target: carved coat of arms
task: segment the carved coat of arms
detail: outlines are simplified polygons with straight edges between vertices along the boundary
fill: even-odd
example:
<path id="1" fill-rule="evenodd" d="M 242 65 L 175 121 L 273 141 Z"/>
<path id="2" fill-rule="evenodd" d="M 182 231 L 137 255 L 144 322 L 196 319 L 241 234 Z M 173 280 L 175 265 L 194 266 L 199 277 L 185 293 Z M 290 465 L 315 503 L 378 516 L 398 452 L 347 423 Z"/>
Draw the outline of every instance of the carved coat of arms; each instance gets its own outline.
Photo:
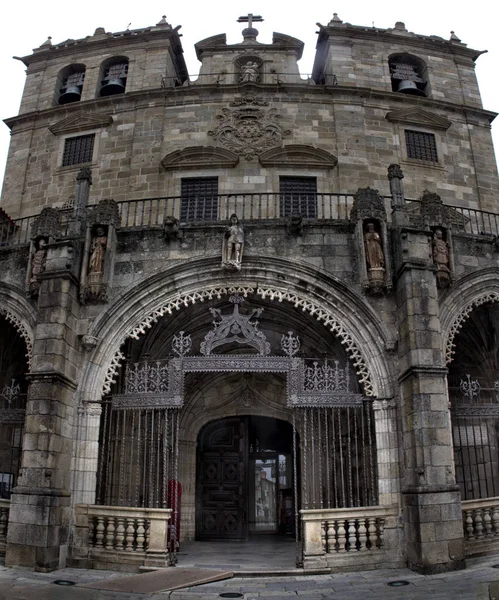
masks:
<path id="1" fill-rule="evenodd" d="M 290 135 L 290 131 L 282 128 L 279 124 L 276 109 L 265 109 L 252 105 L 234 109 L 222 108 L 222 114 L 217 116 L 219 123 L 215 129 L 208 131 L 208 135 L 212 136 L 219 143 L 237 154 L 249 160 L 254 158 L 266 150 L 281 145 L 283 137 Z"/>

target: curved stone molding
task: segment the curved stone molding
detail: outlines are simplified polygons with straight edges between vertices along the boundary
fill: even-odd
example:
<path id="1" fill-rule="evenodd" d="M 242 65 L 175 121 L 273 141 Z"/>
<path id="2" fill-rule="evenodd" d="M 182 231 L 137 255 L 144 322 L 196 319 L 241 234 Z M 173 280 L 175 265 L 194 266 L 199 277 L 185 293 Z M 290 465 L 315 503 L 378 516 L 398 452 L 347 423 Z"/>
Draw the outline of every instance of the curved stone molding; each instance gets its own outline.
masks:
<path id="1" fill-rule="evenodd" d="M 447 337 L 445 350 L 446 362 L 448 363 L 452 362 L 454 356 L 455 350 L 454 338 L 470 315 L 473 309 L 489 302 L 499 302 L 499 292 L 495 292 L 487 292 L 476 298 L 470 303 L 463 308 L 460 311 L 450 327 L 449 333 Z"/>
<path id="2" fill-rule="evenodd" d="M 198 291 L 179 295 L 169 300 L 146 317 L 123 338 L 122 342 L 129 337 L 137 340 L 142 335 L 160 318 L 167 314 L 171 315 L 173 311 L 213 298 L 219 299 L 227 295 L 241 295 L 245 297 L 254 292 L 264 299 L 276 300 L 280 302 L 287 301 L 319 321 L 339 338 L 355 368 L 359 378 L 359 382 L 363 387 L 365 396 L 375 396 L 374 383 L 365 359 L 358 345 L 342 323 L 336 319 L 334 315 L 310 299 L 304 298 L 287 290 L 278 289 L 269 286 L 259 285 L 256 289 L 251 286 L 206 288 Z M 113 358 L 107 372 L 102 390 L 103 395 L 110 393 L 111 385 L 115 382 L 121 361 L 125 358 L 120 349 Z"/>
<path id="3" fill-rule="evenodd" d="M 388 121 L 412 125 L 417 125 L 431 129 L 446 130 L 453 124 L 449 120 L 436 114 L 425 111 L 419 108 L 411 108 L 407 109 L 402 109 L 388 112 L 385 117 Z"/>
<path id="4" fill-rule="evenodd" d="M 260 164 L 265 167 L 319 168 L 331 169 L 335 167 L 338 161 L 337 157 L 324 150 L 305 145 L 293 144 L 284 146 L 277 148 L 273 148 L 262 153 L 259 157 Z"/>
<path id="5" fill-rule="evenodd" d="M 0 313 L 7 321 L 11 323 L 18 332 L 20 336 L 24 339 L 27 349 L 26 356 L 29 369 L 31 366 L 31 362 L 33 351 L 33 339 L 31 333 L 22 320 L 17 316 L 11 312 L 0 307 Z"/>
<path id="6" fill-rule="evenodd" d="M 206 146 L 195 146 L 193 147 L 187 147 L 170 153 L 164 157 L 161 163 L 165 170 L 180 170 L 206 168 L 233 168 L 239 163 L 239 156 L 231 151 L 222 148 Z"/>
<path id="7" fill-rule="evenodd" d="M 111 115 L 98 115 L 90 116 L 83 114 L 74 114 L 50 126 L 48 130 L 55 135 L 107 127 L 113 123 L 113 119 Z"/>

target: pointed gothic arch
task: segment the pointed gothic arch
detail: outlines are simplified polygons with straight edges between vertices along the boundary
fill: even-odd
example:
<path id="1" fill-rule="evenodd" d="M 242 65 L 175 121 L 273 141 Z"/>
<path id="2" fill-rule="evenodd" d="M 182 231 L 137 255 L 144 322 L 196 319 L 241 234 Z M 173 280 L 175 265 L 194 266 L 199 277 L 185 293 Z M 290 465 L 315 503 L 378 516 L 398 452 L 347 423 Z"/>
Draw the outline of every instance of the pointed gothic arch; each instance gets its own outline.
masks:
<path id="1" fill-rule="evenodd" d="M 6 320 L 12 324 L 26 344 L 26 357 L 28 364 L 30 368 L 33 353 L 34 333 L 36 320 L 35 311 L 28 301 L 13 287 L 3 283 L 0 287 L 0 314 L 6 318 Z"/>

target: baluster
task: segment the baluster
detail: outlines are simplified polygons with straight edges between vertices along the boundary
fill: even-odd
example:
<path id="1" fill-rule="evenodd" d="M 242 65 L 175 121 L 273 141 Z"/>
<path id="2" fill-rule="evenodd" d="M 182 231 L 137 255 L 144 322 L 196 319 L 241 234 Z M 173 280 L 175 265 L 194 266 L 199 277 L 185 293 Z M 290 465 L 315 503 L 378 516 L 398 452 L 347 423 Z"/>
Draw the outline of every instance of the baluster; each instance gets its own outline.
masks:
<path id="1" fill-rule="evenodd" d="M 378 542 L 377 547 L 380 549 L 384 547 L 384 535 L 385 519 L 383 518 L 379 518 L 378 520 L 377 518 L 378 528 Z"/>
<path id="2" fill-rule="evenodd" d="M 3 542 L 6 538 L 7 529 L 8 521 L 8 509 L 4 507 L 3 506 L 0 510 L 0 538 Z"/>
<path id="3" fill-rule="evenodd" d="M 119 516 L 117 517 L 116 538 L 116 551 L 123 550 L 123 546 L 125 530 L 125 518 Z"/>
<path id="4" fill-rule="evenodd" d="M 136 548 L 138 552 L 144 551 L 146 547 L 145 544 L 146 540 L 145 539 L 145 519 L 141 518 L 137 518 L 137 528 L 136 532 L 137 546 Z"/>
<path id="5" fill-rule="evenodd" d="M 105 532 L 105 518 L 102 516 L 97 516 L 96 519 L 97 522 L 95 532 L 95 548 L 103 548 L 103 543 Z"/>
<path id="6" fill-rule="evenodd" d="M 362 518 L 358 522 L 358 538 L 359 546 L 358 551 L 367 551 L 367 535 L 366 520 Z"/>
<path id="7" fill-rule="evenodd" d="M 322 549 L 327 553 L 329 553 L 329 542 L 328 535 L 329 525 L 328 521 L 325 521 L 321 523 L 321 535 Z"/>
<path id="8" fill-rule="evenodd" d="M 492 534 L 492 528 L 491 517 L 490 513 L 491 509 L 487 507 L 483 509 L 483 521 L 485 532 L 485 536 L 489 538 Z"/>
<path id="9" fill-rule="evenodd" d="M 493 532 L 495 535 L 499 535 L 499 506 L 494 506 L 492 509 L 492 524 Z"/>
<path id="10" fill-rule="evenodd" d="M 115 529 L 116 531 L 115 518 L 111 517 L 107 519 L 106 537 L 104 547 L 107 549 L 113 549 L 115 541 Z"/>
<path id="11" fill-rule="evenodd" d="M 125 540 L 125 550 L 130 552 L 134 552 L 135 532 L 135 519 L 131 518 L 127 519 L 127 524 Z"/>
<path id="12" fill-rule="evenodd" d="M 481 509 L 476 509 L 474 512 L 474 519 L 475 529 L 476 535 L 474 536 L 478 539 L 483 538 L 483 522 Z"/>
<path id="13" fill-rule="evenodd" d="M 347 551 L 354 551 L 358 550 L 357 526 L 357 522 L 354 518 L 348 521 L 348 534 Z"/>
<path id="14" fill-rule="evenodd" d="M 337 521 L 338 525 L 337 533 L 338 545 L 338 552 L 343 553 L 347 552 L 347 542 L 346 529 L 345 527 L 346 521 L 342 520 Z"/>
<path id="15" fill-rule="evenodd" d="M 465 516 L 466 534 L 466 538 L 471 540 L 474 536 L 474 532 L 472 510 L 465 510 Z"/>
<path id="16" fill-rule="evenodd" d="M 375 536 L 376 538 L 375 525 L 375 519 L 371 518 L 366 518 L 366 548 L 370 550 L 376 549 L 376 543 Z"/>

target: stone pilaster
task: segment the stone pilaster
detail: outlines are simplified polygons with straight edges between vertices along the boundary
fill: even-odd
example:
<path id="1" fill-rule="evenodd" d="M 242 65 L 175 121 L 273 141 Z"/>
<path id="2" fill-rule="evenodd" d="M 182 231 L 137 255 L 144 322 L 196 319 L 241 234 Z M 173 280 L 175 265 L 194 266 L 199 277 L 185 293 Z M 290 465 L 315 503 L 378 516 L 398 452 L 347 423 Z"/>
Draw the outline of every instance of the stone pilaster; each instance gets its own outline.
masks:
<path id="1" fill-rule="evenodd" d="M 12 495 L 7 540 L 6 565 L 33 567 L 37 570 L 48 571 L 64 566 L 67 554 L 70 516 L 70 480 L 76 422 L 75 391 L 79 365 L 79 351 L 77 339 L 77 322 L 79 311 L 76 279 L 73 272 L 76 242 L 70 240 L 54 242 L 48 246 L 46 269 L 42 274 L 38 300 L 38 323 L 36 328 L 26 412 L 22 459 L 18 484 Z"/>
<path id="2" fill-rule="evenodd" d="M 383 506 L 392 506 L 398 503 L 400 495 L 400 482 L 399 463 L 396 401 L 392 399 L 382 399 L 373 401 L 373 407 L 375 418 L 376 442 L 378 474 L 379 504 Z"/>
<path id="3" fill-rule="evenodd" d="M 402 492 L 404 500 L 406 552 L 409 567 L 424 574 L 464 568 L 464 551 L 460 496 L 455 478 L 445 360 L 441 346 L 438 295 L 429 248 L 427 231 L 400 229 L 397 241 L 399 262 L 396 272 L 396 295 L 400 337 L 399 343 L 400 385 L 404 464 L 402 476 Z"/>

